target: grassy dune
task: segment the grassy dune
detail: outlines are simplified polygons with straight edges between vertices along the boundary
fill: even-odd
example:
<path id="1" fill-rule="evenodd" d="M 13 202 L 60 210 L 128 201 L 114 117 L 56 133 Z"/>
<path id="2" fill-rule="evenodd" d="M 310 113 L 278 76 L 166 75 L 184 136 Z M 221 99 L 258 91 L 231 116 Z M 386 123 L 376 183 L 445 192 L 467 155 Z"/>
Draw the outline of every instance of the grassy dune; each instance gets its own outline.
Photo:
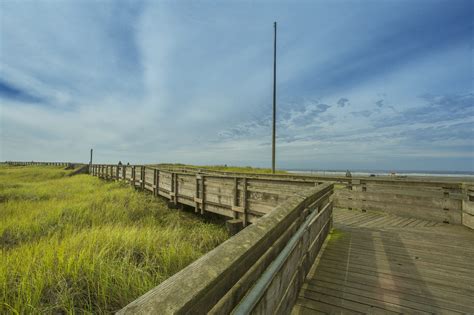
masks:
<path id="1" fill-rule="evenodd" d="M 117 310 L 158 284 L 225 240 L 228 236 L 221 225 L 206 222 L 191 214 L 175 210 L 168 210 L 164 202 L 145 193 L 135 191 L 128 185 L 118 182 L 106 182 L 88 175 L 66 177 L 68 172 L 56 167 L 14 167 L 0 166 L 0 313 L 109 313 Z"/>

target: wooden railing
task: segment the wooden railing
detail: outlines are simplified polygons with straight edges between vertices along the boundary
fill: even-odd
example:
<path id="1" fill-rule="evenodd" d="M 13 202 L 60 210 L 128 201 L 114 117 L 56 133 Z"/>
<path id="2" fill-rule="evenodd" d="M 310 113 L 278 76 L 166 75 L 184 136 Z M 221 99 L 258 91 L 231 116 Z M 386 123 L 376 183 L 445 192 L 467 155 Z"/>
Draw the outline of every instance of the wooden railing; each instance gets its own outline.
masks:
<path id="1" fill-rule="evenodd" d="M 330 197 L 333 191 L 333 184 L 325 183 L 312 188 L 300 190 L 299 194 L 290 197 L 271 211 L 233 237 L 122 309 L 118 314 L 160 314 L 183 313 L 201 314 L 205 313 L 226 314 L 233 312 L 243 314 L 250 312 L 275 314 L 288 313 L 295 302 L 299 289 L 332 226 L 332 203 Z"/>
<path id="2" fill-rule="evenodd" d="M 334 187 L 332 183 L 321 183 L 315 180 L 262 177 L 243 174 L 228 175 L 184 172 L 141 165 L 90 165 L 91 174 L 107 179 L 124 180 L 139 188 L 151 191 L 154 195 L 166 197 L 172 203 L 193 206 L 197 213 L 211 212 L 242 221 L 244 226 L 253 223 L 206 255 L 127 306 L 120 313 L 140 314 L 167 313 L 228 313 L 232 311 L 243 314 L 251 311 L 272 313 L 288 312 L 295 301 L 302 283 L 332 226 L 332 195 Z"/>
<path id="3" fill-rule="evenodd" d="M 292 180 L 276 178 L 261 178 L 249 176 L 245 174 L 236 174 L 232 176 L 218 175 L 203 173 L 182 173 L 178 171 L 164 170 L 153 167 L 141 165 L 115 165 L 93 164 L 90 168 L 90 173 L 101 178 L 123 180 L 130 182 L 133 186 L 148 190 L 157 196 L 162 196 L 170 200 L 170 202 L 177 205 L 181 204 L 194 207 L 196 213 L 213 212 L 230 218 L 242 220 L 243 226 L 256 221 L 256 219 L 268 213 L 277 206 L 296 194 L 307 188 L 314 187 L 320 183 L 313 180 Z"/>
<path id="4" fill-rule="evenodd" d="M 473 227 L 474 223 L 466 224 L 473 221 L 471 215 L 474 215 L 472 208 L 472 189 L 474 185 L 472 181 L 465 183 L 448 180 L 433 180 L 427 177 L 422 179 L 379 177 L 360 177 L 324 176 L 289 174 L 264 175 L 260 174 L 244 174 L 250 178 L 275 178 L 289 180 L 298 180 L 318 182 L 335 182 L 340 184 L 335 188 L 334 201 L 334 206 L 343 208 L 380 211 L 397 215 L 452 224 L 462 224 Z M 206 171 L 206 168 L 198 168 L 168 165 L 164 167 L 170 170 L 186 172 L 190 174 L 199 171 Z M 231 176 L 237 173 L 209 170 L 210 173 Z M 468 196 L 471 191 L 471 197 Z"/>

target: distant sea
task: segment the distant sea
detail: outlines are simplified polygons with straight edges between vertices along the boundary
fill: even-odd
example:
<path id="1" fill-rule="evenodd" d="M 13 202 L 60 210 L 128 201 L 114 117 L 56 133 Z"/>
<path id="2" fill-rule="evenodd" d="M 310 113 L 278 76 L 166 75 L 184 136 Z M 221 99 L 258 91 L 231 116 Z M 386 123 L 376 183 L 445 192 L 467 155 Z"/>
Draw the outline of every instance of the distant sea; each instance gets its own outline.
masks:
<path id="1" fill-rule="evenodd" d="M 387 170 L 349 170 L 352 176 L 368 176 L 372 175 L 379 176 L 390 176 L 393 172 L 397 176 L 408 176 L 413 177 L 422 176 L 445 177 L 470 177 L 474 178 L 474 171 L 428 171 L 406 170 L 393 171 Z M 316 175 L 339 176 L 345 176 L 347 170 L 321 170 L 299 169 L 287 169 L 288 172 L 293 173 L 312 174 Z"/>

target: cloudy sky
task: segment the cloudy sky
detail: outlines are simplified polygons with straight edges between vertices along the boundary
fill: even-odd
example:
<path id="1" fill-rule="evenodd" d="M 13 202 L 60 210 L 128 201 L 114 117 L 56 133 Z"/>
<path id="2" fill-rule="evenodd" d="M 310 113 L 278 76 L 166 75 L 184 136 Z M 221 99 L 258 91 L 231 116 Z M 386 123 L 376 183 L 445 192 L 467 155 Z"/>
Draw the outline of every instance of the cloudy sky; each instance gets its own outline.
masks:
<path id="1" fill-rule="evenodd" d="M 94 148 L 96 162 L 169 162 L 271 166 L 271 134 L 273 21 L 278 21 L 277 120 L 277 168 L 325 169 L 458 170 L 474 171 L 473 0 L 362 1 L 149 1 L 0 1 L 0 160 L 51 160 L 88 161 L 89 148 Z"/>

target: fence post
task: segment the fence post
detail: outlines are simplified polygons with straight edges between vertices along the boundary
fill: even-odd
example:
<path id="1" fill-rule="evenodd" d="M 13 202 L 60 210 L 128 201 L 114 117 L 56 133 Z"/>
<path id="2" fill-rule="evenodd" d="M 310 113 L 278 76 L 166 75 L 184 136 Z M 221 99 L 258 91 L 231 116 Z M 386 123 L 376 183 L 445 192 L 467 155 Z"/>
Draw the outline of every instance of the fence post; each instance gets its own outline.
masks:
<path id="1" fill-rule="evenodd" d="M 141 166 L 141 184 L 140 186 L 143 191 L 145 188 L 145 168 L 146 170 L 145 166 Z"/>
<path id="2" fill-rule="evenodd" d="M 155 196 L 159 196 L 159 175 L 160 177 L 159 171 L 160 170 L 156 169 L 154 171 L 154 194 Z"/>
<path id="3" fill-rule="evenodd" d="M 135 172 L 135 165 L 133 165 L 132 168 L 132 186 L 135 187 L 135 179 L 136 181 L 135 175 L 136 177 Z"/>
<path id="4" fill-rule="evenodd" d="M 242 192 L 243 198 L 243 202 L 242 207 L 243 205 L 243 226 L 245 227 L 247 224 L 247 207 L 248 209 L 247 200 L 247 178 L 243 178 L 243 187 Z"/>
<path id="5" fill-rule="evenodd" d="M 201 175 L 201 195 L 200 193 L 201 201 L 201 213 L 203 216 L 205 209 L 205 176 L 203 175 Z"/>
<path id="6" fill-rule="evenodd" d="M 199 198 L 199 181 L 202 177 L 200 176 L 202 175 L 196 174 L 195 181 L 195 199 L 194 197 L 195 205 L 195 212 L 196 214 L 199 210 L 199 206 L 200 202 L 202 205 L 202 199 Z"/>
<path id="7" fill-rule="evenodd" d="M 233 196 L 233 207 L 237 208 L 238 206 L 238 179 L 236 176 L 234 179 Z M 238 218 L 238 212 L 234 210 L 233 213 L 233 218 L 236 219 Z"/>

